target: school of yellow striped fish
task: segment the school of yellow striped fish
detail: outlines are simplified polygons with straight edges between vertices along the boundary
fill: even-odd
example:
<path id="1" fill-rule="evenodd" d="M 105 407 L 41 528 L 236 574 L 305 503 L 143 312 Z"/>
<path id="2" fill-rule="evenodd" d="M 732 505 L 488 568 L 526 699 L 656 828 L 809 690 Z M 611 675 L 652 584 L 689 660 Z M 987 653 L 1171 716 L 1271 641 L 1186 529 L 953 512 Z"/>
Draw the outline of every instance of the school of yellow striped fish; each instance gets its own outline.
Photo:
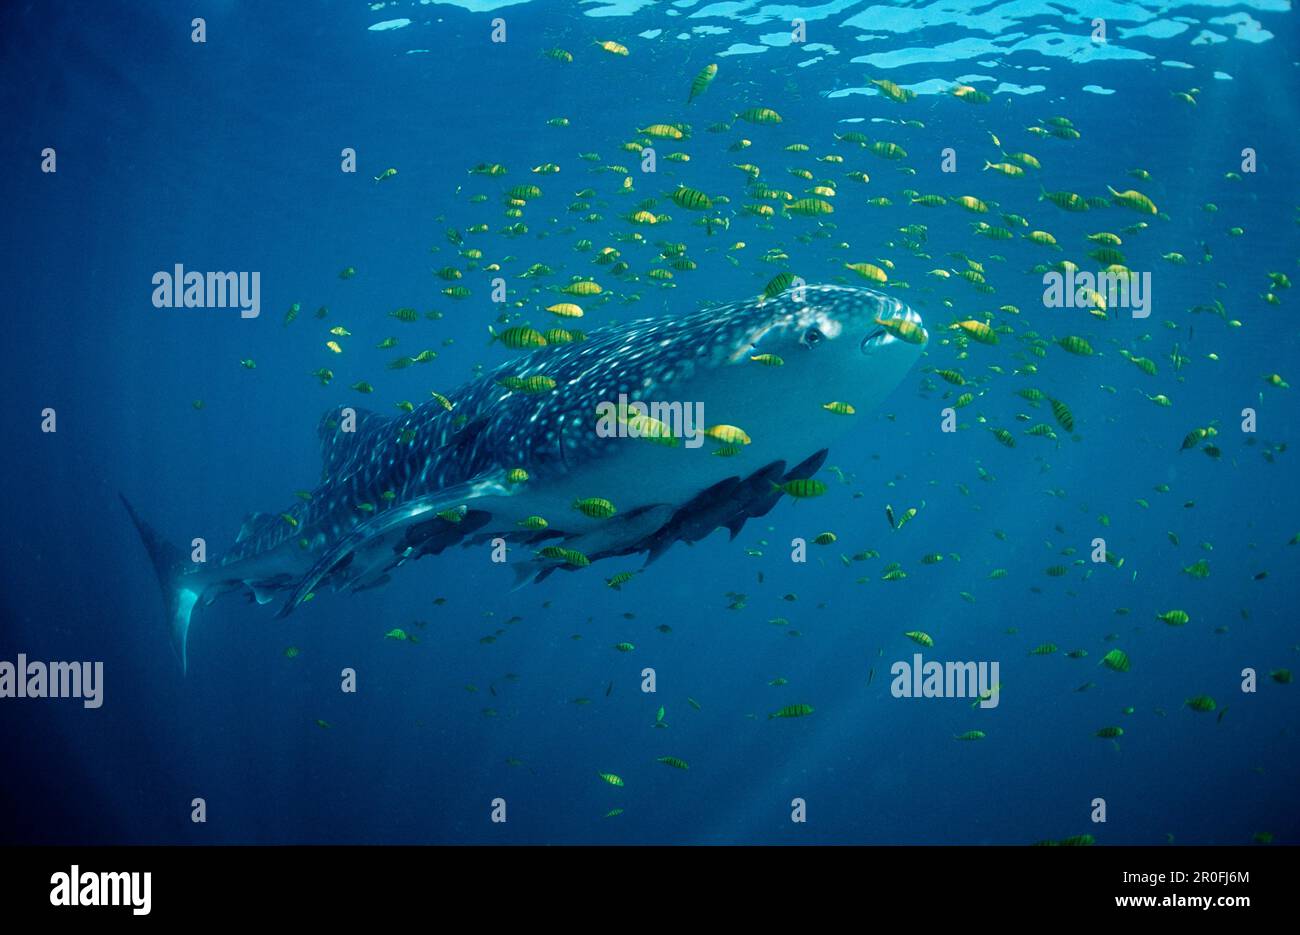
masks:
<path id="1" fill-rule="evenodd" d="M 1166 181 L 1141 166 L 1112 165 L 1114 182 L 1102 191 L 1073 192 L 1064 182 L 1073 163 L 1108 160 L 1102 127 L 1076 126 L 1068 115 L 1045 112 L 1036 123 L 999 126 L 989 96 L 965 85 L 923 109 L 915 93 L 879 77 L 866 106 L 871 134 L 852 129 L 795 138 L 783 127 L 782 101 L 749 100 L 747 83 L 730 84 L 725 69 L 711 63 L 654 110 L 631 112 L 622 139 L 572 140 L 570 119 L 556 113 L 518 131 L 553 135 L 554 161 L 515 166 L 476 153 L 442 218 L 444 231 L 432 248 L 435 309 L 397 308 L 366 321 L 322 308 L 298 324 L 294 339 L 318 343 L 322 362 L 310 377 L 329 386 L 338 359 L 372 348 L 385 352 L 388 371 L 420 367 L 439 357 L 430 329 L 450 308 L 482 310 L 492 355 L 584 339 L 580 326 L 613 321 L 664 290 L 684 290 L 699 306 L 737 297 L 710 293 L 710 271 L 728 265 L 752 275 L 755 295 L 773 297 L 799 282 L 865 283 L 897 294 L 924 313 L 930 340 L 920 368 L 900 392 L 918 393 L 934 409 L 936 450 L 940 412 L 951 408 L 965 461 L 946 456 L 929 486 L 955 487 L 977 513 L 982 492 L 999 482 L 986 464 L 998 449 L 1011 449 L 1049 475 L 1053 461 L 1114 428 L 1090 417 L 1088 398 L 1065 398 L 1053 385 L 1083 386 L 1096 357 L 1115 356 L 1133 364 L 1128 386 L 1097 385 L 1096 394 L 1133 394 L 1135 405 L 1162 408 L 1173 458 L 1219 461 L 1222 485 L 1235 483 L 1229 467 L 1244 459 L 1280 460 L 1287 441 L 1232 440 L 1238 410 L 1289 407 L 1290 375 L 1261 359 L 1256 397 L 1229 401 L 1216 413 L 1181 410 L 1178 390 L 1188 381 L 1211 380 L 1242 329 L 1272 328 L 1291 284 L 1282 270 L 1250 283 L 1213 283 L 1195 308 L 1162 308 L 1140 322 L 1093 292 L 1089 309 L 1022 308 L 998 298 L 1002 284 L 1030 281 L 1036 294 L 1046 272 L 1153 270 L 1158 278 L 1211 269 L 1215 244 L 1229 238 L 1271 235 L 1235 225 L 1232 204 L 1205 204 L 1194 237 L 1174 234 L 1160 205 Z M 1026 588 L 1037 593 L 1057 579 L 1083 605 L 1093 575 L 1131 577 L 1174 566 L 1184 586 L 1157 601 L 1161 611 L 1138 625 L 1162 628 L 1211 627 L 1226 638 L 1229 625 L 1198 618 L 1197 586 L 1213 574 L 1213 542 L 1201 541 L 1195 561 L 1178 557 L 1184 530 L 1149 530 L 1142 556 L 1124 555 L 1086 545 L 1111 531 L 1108 509 L 1139 516 L 1157 497 L 1181 500 L 1192 531 L 1198 491 L 1165 483 L 1154 467 L 1144 497 L 1110 504 L 1104 478 L 1084 497 L 1048 485 L 1045 503 L 1025 503 L 1026 509 L 1072 511 L 1077 522 L 1055 521 L 1059 541 L 1015 543 L 993 528 L 986 554 L 976 560 L 936 546 L 952 517 L 930 516 L 923 499 L 904 500 L 892 480 L 884 491 L 856 490 L 851 470 L 826 467 L 831 483 L 809 482 L 796 496 L 830 496 L 863 501 L 851 529 L 806 531 L 811 553 L 866 588 L 908 588 L 939 564 L 1007 588 L 1003 617 L 1016 618 Z M 1121 682 L 1162 660 L 1124 650 L 1120 632 L 1074 642 L 1019 638 L 1022 621 L 1013 621 L 996 653 L 1081 660 L 1063 691 L 1086 692 L 1102 680 Z M 948 119 L 984 120 L 986 141 L 957 154 L 965 167 L 939 192 L 911 188 L 919 152 L 930 158 L 943 146 L 919 116 L 938 112 Z M 943 625 L 886 632 L 862 668 L 866 685 L 916 646 L 943 652 Z M 825 716 L 814 685 L 796 686 L 778 675 L 771 709 L 733 715 L 778 722 Z M 587 48 L 547 50 L 536 68 L 583 68 L 599 58 L 635 56 L 635 42 L 610 38 Z M 1214 718 L 1230 730 L 1229 705 L 1189 683 L 1185 695 L 1154 714 Z M 1096 733 L 1078 744 L 1137 742 L 1120 725 L 1137 713 L 1132 707 L 1097 712 Z M 1300 531 L 1288 541 L 1254 543 L 1259 580 L 1300 553 Z M 904 205 L 911 221 L 861 240 L 845 240 L 840 227 L 871 228 L 874 211 Z M 592 764 L 592 778 L 631 796 L 638 764 Z M 1300 646 L 1277 645 L 1275 667 L 1260 673 L 1261 692 L 1286 691 L 1292 677 L 1286 661 Z M 638 571 L 624 570 L 602 579 L 585 569 L 583 586 L 623 591 L 650 584 Z M 556 238 L 570 242 L 568 263 L 552 266 L 528 258 L 529 243 Z M 682 722 L 705 707 L 685 695 L 658 708 L 653 727 Z M 931 254 L 927 244 L 933 228 L 968 230 L 966 251 Z M 1042 579 L 1019 582 L 1001 563 L 1022 567 L 1024 551 L 1042 548 Z M 783 544 L 756 539 L 745 548 L 756 563 L 787 560 Z M 1095 223 L 1085 239 L 1055 234 L 1061 217 L 1084 213 Z M 962 742 L 983 741 L 997 729 L 974 704 Z M 667 752 L 647 759 L 676 771 L 727 770 L 727 764 L 691 764 Z M 1031 246 L 1039 258 L 1028 270 L 998 253 L 1015 240 Z M 590 516 L 611 515 L 618 490 L 574 506 Z M 408 179 L 399 166 L 384 166 L 372 176 L 374 186 L 401 186 Z M 420 621 L 382 634 L 389 640 L 417 646 Z M 720 600 L 729 613 L 743 613 L 750 597 L 733 587 Z M 478 639 L 485 646 L 503 638 L 524 618 L 515 615 Z M 350 385 L 358 395 L 378 394 L 383 370 Z M 534 374 L 512 389 L 547 393 L 555 383 Z M 507 300 L 493 304 L 487 284 L 498 275 L 510 284 Z M 744 425 L 726 427 L 725 447 L 744 450 Z M 1192 109 L 1202 91 L 1190 88 L 1165 105 Z M 454 411 L 450 382 L 424 390 Z M 698 116 L 707 102 L 728 118 L 708 123 Z M 852 400 L 827 403 L 832 412 L 854 418 Z M 798 637 L 789 619 L 775 615 L 769 623 Z M 1228 167 L 1224 177 L 1246 190 L 1251 182 Z M 752 366 L 782 366 L 774 355 L 757 355 Z M 609 652 L 636 654 L 638 646 L 621 640 Z M 616 818 L 635 800 L 620 801 L 603 817 Z M 364 278 L 365 270 L 347 266 L 339 279 Z M 295 303 L 283 319 L 290 326 L 303 308 Z M 412 401 L 394 398 L 389 405 L 409 412 Z M 1087 834 L 1054 843 L 1093 843 Z M 1131 610 L 1116 606 L 1116 629 Z M 914 340 L 901 321 L 895 336 Z M 912 425 L 914 440 L 930 427 Z"/>

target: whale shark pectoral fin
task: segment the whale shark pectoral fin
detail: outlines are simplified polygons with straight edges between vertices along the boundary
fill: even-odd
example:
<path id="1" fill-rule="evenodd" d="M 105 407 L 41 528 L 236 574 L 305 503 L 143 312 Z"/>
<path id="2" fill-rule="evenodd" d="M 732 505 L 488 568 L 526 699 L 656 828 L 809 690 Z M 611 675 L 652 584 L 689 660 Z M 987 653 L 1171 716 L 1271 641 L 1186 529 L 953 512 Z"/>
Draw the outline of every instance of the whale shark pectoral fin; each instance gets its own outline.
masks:
<path id="1" fill-rule="evenodd" d="M 487 497 L 510 496 L 515 492 L 507 485 L 505 471 L 493 471 L 479 475 L 461 484 L 439 490 L 394 506 L 358 525 L 332 545 L 297 583 L 276 616 L 286 617 L 311 593 L 325 576 L 359 550 L 379 545 L 395 533 L 402 533 L 411 525 L 431 519 L 439 513 Z"/>
<path id="2" fill-rule="evenodd" d="M 259 512 L 248 513 L 244 519 L 235 540 L 237 545 L 252 537 L 264 528 L 266 524 L 274 519 L 271 514 Z"/>
<path id="3" fill-rule="evenodd" d="M 538 563 L 527 561 L 515 562 L 512 567 L 514 578 L 510 588 L 511 592 L 515 592 L 538 579 L 543 569 Z"/>

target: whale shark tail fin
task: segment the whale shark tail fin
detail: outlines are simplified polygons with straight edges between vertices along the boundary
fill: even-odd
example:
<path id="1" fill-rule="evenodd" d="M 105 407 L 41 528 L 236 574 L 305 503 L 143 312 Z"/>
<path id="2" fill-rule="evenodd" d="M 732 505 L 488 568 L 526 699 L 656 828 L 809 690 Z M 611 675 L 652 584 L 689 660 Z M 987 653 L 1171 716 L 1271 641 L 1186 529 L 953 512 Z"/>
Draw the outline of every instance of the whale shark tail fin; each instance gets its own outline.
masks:
<path id="1" fill-rule="evenodd" d="M 182 671 L 186 670 L 186 646 L 192 611 L 199 597 L 199 591 L 182 583 L 186 563 L 183 551 L 163 539 L 149 524 L 142 520 L 125 496 L 119 495 L 146 548 L 158 579 L 163 594 L 171 643 L 182 665 Z"/>

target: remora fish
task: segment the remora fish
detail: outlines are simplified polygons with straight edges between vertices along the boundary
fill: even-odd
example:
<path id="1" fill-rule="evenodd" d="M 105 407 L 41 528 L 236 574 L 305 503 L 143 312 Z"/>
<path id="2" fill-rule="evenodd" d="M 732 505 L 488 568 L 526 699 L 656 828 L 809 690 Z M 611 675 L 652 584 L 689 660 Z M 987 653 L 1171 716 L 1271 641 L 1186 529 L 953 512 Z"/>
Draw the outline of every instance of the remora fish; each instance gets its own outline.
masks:
<path id="1" fill-rule="evenodd" d="M 509 362 L 453 392 L 453 411 L 432 400 L 394 418 L 341 406 L 325 413 L 319 425 L 324 478 L 307 501 L 299 500 L 280 514 L 249 515 L 232 548 L 217 561 L 199 564 L 157 535 L 122 498 L 148 550 L 163 590 L 173 646 L 185 668 L 187 635 L 194 607 L 233 591 L 249 591 L 260 604 L 283 592 L 282 617 L 323 586 L 355 591 L 384 584 L 397 566 L 456 544 L 475 545 L 499 537 L 514 545 L 516 576 L 522 582 L 573 565 L 535 556 L 542 545 L 559 545 L 596 559 L 646 552 L 650 563 L 677 541 L 696 542 L 721 527 L 735 537 L 748 519 L 766 514 L 779 502 L 781 482 L 812 477 L 826 459 L 828 445 L 855 421 L 822 410 L 827 400 L 851 400 L 860 412 L 889 395 L 921 354 L 922 346 L 896 339 L 876 320 L 921 322 L 920 315 L 892 297 L 864 288 L 806 285 L 765 301 L 748 301 L 674 318 L 650 319 L 594 330 L 584 342 L 546 346 Z M 736 457 L 713 457 L 710 446 L 673 445 L 597 432 L 599 404 L 616 403 L 621 392 L 631 401 L 702 404 L 706 425 L 741 425 L 751 440 Z M 497 381 L 508 376 L 546 375 L 556 380 L 556 389 L 542 394 L 512 391 Z M 605 496 L 618 504 L 615 516 L 595 519 L 572 508 L 576 499 Z M 783 367 L 756 367 L 750 357 L 775 353 L 785 362 Z M 532 515 L 550 519 L 547 529 L 522 530 L 518 522 Z M 528 482 L 511 485 L 506 472 L 523 467 Z"/>

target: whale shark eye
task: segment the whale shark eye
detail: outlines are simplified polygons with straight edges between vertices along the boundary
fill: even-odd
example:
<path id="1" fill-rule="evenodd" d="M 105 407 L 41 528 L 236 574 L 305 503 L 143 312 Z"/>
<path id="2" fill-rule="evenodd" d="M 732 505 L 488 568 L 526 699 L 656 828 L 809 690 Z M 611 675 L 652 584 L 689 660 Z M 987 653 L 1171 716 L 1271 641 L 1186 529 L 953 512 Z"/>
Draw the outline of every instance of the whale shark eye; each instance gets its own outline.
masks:
<path id="1" fill-rule="evenodd" d="M 808 348 L 814 347 L 824 339 L 824 335 L 820 329 L 814 326 L 807 329 L 801 337 L 801 343 Z"/>

